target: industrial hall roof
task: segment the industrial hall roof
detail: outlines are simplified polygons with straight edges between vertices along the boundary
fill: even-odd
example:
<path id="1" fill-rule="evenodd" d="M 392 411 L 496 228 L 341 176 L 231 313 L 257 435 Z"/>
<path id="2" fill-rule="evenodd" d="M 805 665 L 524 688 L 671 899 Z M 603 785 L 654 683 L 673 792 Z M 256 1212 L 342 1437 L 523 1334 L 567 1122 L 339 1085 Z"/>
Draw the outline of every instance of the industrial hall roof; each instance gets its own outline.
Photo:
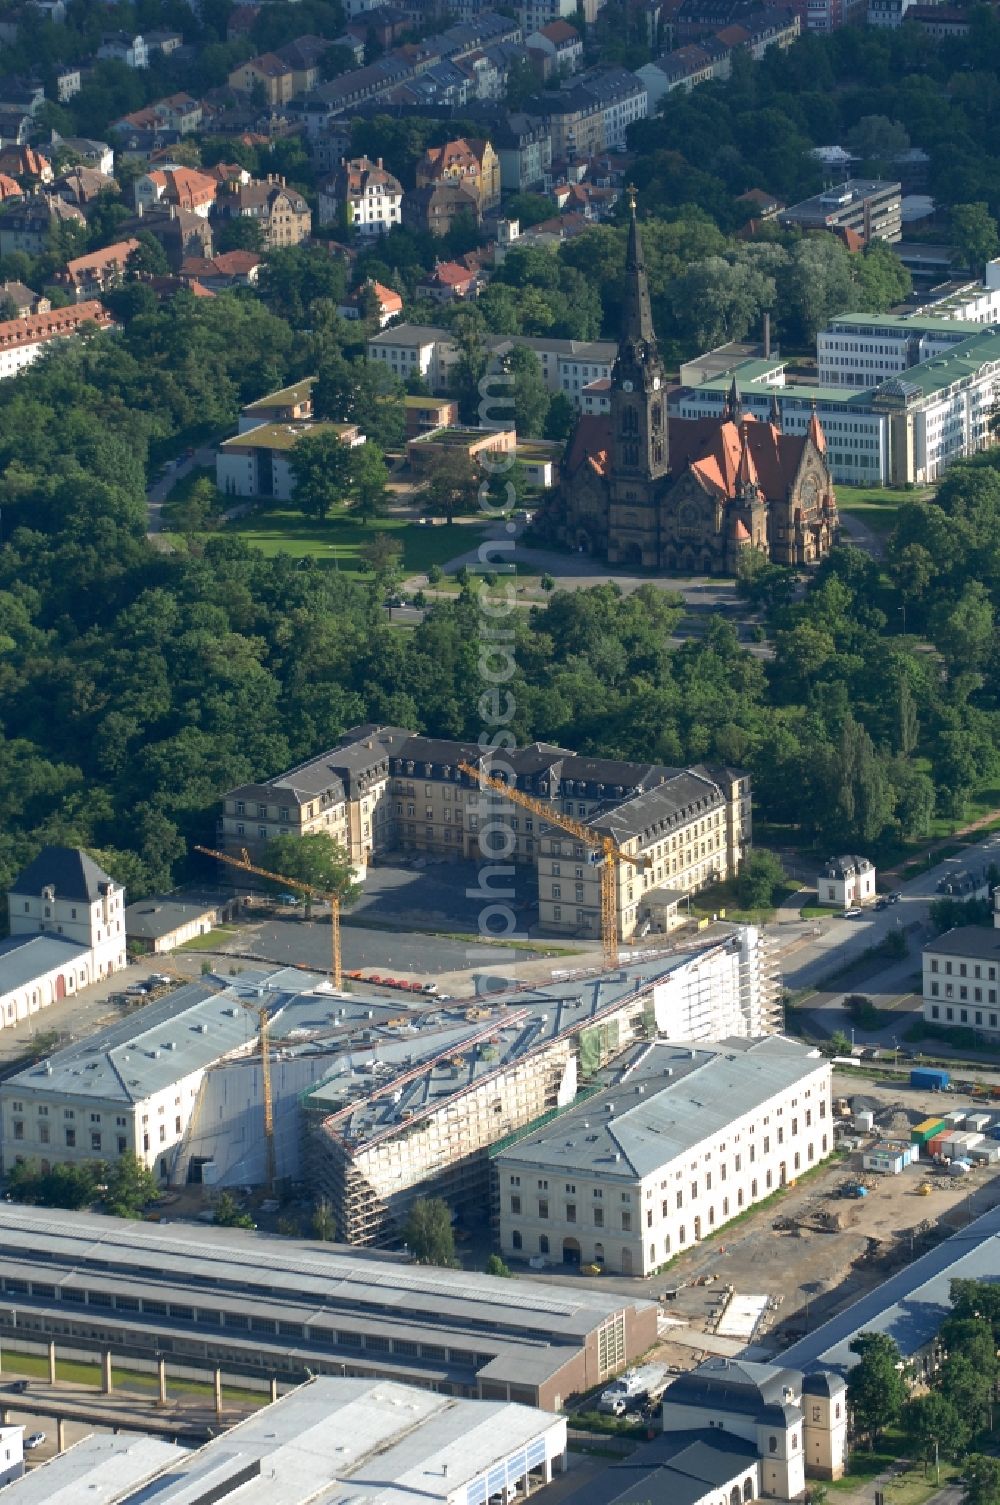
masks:
<path id="1" fill-rule="evenodd" d="M 696 1505 L 707 1496 L 725 1490 L 732 1480 L 756 1468 L 759 1454 L 753 1443 L 716 1428 L 665 1433 L 594 1474 L 585 1474 L 582 1483 L 564 1499 L 566 1505 L 648 1505 L 655 1500 L 667 1505 Z"/>
<path id="2" fill-rule="evenodd" d="M 616 1314 L 637 1314 L 646 1326 L 655 1306 L 647 1300 L 578 1282 L 571 1285 L 507 1282 L 474 1272 L 416 1266 L 403 1256 L 201 1225 L 135 1223 L 91 1214 L 0 1203 L 0 1273 L 28 1281 L 32 1290 L 18 1304 L 65 1315 L 64 1290 L 98 1291 L 100 1312 L 74 1303 L 74 1321 L 87 1317 L 119 1329 L 192 1334 L 192 1322 L 207 1343 L 256 1353 L 258 1366 L 262 1347 L 291 1351 L 306 1364 L 311 1354 L 402 1377 L 458 1379 L 463 1385 L 486 1379 L 522 1386 L 542 1384 L 578 1355 L 589 1337 Z M 107 1310 L 123 1299 L 142 1306 Z M 41 1273 L 45 1287 L 36 1294 L 35 1283 Z"/>
<path id="3" fill-rule="evenodd" d="M 28 935 L 16 936 L 0 942 L 0 998 L 8 995 L 63 967 L 89 955 L 89 949 L 53 932 L 42 935 Z"/>
<path id="4" fill-rule="evenodd" d="M 88 1475 L 85 1457 L 76 1471 L 76 1494 L 30 1492 L 31 1502 L 64 1503 L 93 1498 L 101 1505 L 132 1505 L 155 1500 L 158 1505 L 186 1505 L 234 1497 L 244 1505 L 437 1505 L 473 1497 L 498 1466 L 506 1482 L 508 1462 L 524 1471 L 565 1451 L 565 1421 L 560 1417 L 525 1405 L 458 1398 L 388 1381 L 323 1376 L 314 1378 L 192 1451 L 157 1442 L 158 1464 L 144 1482 L 126 1454 L 119 1458 L 119 1484 L 98 1451 L 93 1476 Z M 41 1481 L 51 1471 L 58 1477 L 62 1457 L 27 1477 Z M 138 1453 L 151 1448 L 151 1438 L 130 1439 Z M 107 1483 L 102 1492 L 94 1482 L 102 1473 Z M 22 1505 L 17 1484 L 11 1501 Z"/>
<path id="5" fill-rule="evenodd" d="M 195 983 L 184 985 L 161 1000 L 82 1039 L 7 1078 L 6 1086 L 13 1084 L 26 1095 L 77 1097 L 93 1100 L 136 1103 L 228 1055 L 251 1047 L 257 1041 L 256 1005 L 269 998 L 265 986 L 253 990 L 254 1011 L 242 1006 L 242 995 L 251 993 L 244 983 L 221 983 L 211 986 Z"/>

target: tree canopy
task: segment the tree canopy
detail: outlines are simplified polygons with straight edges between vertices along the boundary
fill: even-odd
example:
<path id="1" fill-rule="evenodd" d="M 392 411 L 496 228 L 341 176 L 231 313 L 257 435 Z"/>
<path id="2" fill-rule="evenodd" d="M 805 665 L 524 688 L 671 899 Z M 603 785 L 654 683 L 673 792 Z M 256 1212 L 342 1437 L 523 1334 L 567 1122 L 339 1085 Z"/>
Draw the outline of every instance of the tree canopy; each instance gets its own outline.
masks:
<path id="1" fill-rule="evenodd" d="M 417 1263 L 449 1267 L 457 1264 L 450 1208 L 441 1198 L 421 1198 L 414 1200 L 402 1229 L 402 1239 Z"/>

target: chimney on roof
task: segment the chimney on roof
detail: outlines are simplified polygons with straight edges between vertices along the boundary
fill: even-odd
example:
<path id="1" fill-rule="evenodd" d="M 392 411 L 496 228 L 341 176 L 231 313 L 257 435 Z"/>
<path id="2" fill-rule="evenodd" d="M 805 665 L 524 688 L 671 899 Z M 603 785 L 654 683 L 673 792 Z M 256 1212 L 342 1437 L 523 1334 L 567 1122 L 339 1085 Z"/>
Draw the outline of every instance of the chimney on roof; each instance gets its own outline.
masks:
<path id="1" fill-rule="evenodd" d="M 377 167 L 382 170 L 383 167 L 383 158 L 379 157 L 377 160 Z"/>

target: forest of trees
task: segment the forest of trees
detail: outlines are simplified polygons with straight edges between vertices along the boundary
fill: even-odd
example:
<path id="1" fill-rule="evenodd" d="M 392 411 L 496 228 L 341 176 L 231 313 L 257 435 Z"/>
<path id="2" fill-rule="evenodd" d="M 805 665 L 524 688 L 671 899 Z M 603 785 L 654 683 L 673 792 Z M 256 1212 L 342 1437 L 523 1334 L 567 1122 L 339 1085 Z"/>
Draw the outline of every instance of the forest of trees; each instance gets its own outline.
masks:
<path id="1" fill-rule="evenodd" d="M 378 514 L 386 495 L 382 451 L 403 438 L 402 387 L 364 361 L 368 321 L 345 322 L 335 311 L 347 288 L 346 261 L 319 245 L 269 253 L 259 287 L 200 301 L 183 292 L 163 306 L 136 269 L 107 299 L 121 330 L 55 349 L 0 390 L 0 884 L 49 839 L 91 846 L 137 896 L 183 875 L 190 843 L 211 833 L 221 792 L 313 753 L 358 720 L 385 719 L 449 737 L 478 735 L 477 580 L 406 634 L 388 627 L 380 604 L 393 570 L 374 556 L 368 584 L 329 573 L 308 559 L 266 558 L 225 533 L 188 529 L 170 552 L 146 541 L 144 490 L 159 466 L 186 446 L 233 426 L 241 404 L 312 372 L 319 416 L 359 422 L 371 441 L 333 486 L 314 454 L 303 499 L 321 519 L 340 493 L 364 520 Z M 719 759 L 752 771 L 758 819 L 795 827 L 821 847 L 880 844 L 925 833 L 934 814 L 961 816 L 973 791 L 997 774 L 1000 461 L 991 453 L 951 471 L 932 503 L 905 501 L 881 567 L 853 548 L 840 548 L 802 591 L 786 572 L 752 560 L 740 587 L 763 615 L 776 657 L 755 658 L 721 619 L 703 637 L 672 648 L 680 601 L 650 586 L 625 599 L 612 587 L 551 594 L 546 606 L 516 616 L 515 733 L 601 753 L 676 763 Z M 852 255 L 830 236 L 741 239 L 739 193 L 758 185 L 789 200 L 818 186 L 814 141 L 848 140 L 873 167 L 908 139 L 931 152 L 933 187 L 966 237 L 969 262 L 988 254 L 1000 197 L 1000 113 L 994 110 L 1000 25 L 978 10 L 972 39 L 928 48 L 906 28 L 889 36 L 850 29 L 735 68 L 732 80 L 669 96 L 663 114 L 633 128 L 651 290 L 662 341 L 675 357 L 755 329 L 765 309 L 786 342 L 808 344 L 817 324 L 842 307 L 886 308 L 905 291 L 905 272 L 885 246 Z M 551 253 L 514 248 L 476 305 L 445 310 L 408 302 L 409 318 L 450 322 L 461 352 L 456 393 L 467 402 L 482 371 L 487 331 L 590 338 L 616 327 L 624 252 L 623 228 L 602 224 Z M 437 255 L 462 249 L 469 227 L 458 227 L 453 246 L 399 230 L 359 252 L 353 270 L 411 293 Z M 180 0 L 142 0 L 129 10 L 139 25 L 180 25 L 218 76 L 228 4 L 206 0 L 196 21 Z M 550 397 L 528 352 L 510 358 L 520 428 L 565 438 L 575 417 L 562 397 Z M 428 139 L 444 140 L 457 123 L 376 119 L 356 124 L 354 148 L 414 161 Z M 98 0 L 79 0 L 66 36 L 33 19 L 24 33 L 44 75 L 101 22 Z M 3 257 L 0 276 L 45 283 L 61 247 L 43 258 Z M 265 5 L 249 46 L 285 41 L 289 7 Z M 293 22 L 321 32 L 341 16 L 326 0 L 302 0 Z M 237 142 L 203 143 L 203 160 L 242 160 Z M 86 96 L 69 126 L 93 129 Z M 104 95 L 105 121 L 132 101 Z M 440 476 L 436 484 L 450 509 L 457 482 Z M 526 222 L 539 206 L 523 195 Z"/>
<path id="2" fill-rule="evenodd" d="M 475 578 L 406 635 L 387 626 L 378 583 L 358 584 L 305 560 L 269 559 L 222 532 L 160 552 L 146 541 L 143 492 L 150 455 L 211 423 L 232 423 L 239 405 L 294 375 L 317 354 L 256 299 L 228 295 L 207 301 L 182 296 L 127 321 L 123 333 L 59 349 L 0 389 L 3 545 L 0 549 L 0 883 L 49 839 L 95 848 L 136 895 L 182 874 L 189 844 L 210 834 L 223 790 L 311 754 L 359 720 L 382 719 L 450 737 L 477 736 L 480 692 Z M 761 563 L 742 586 L 765 613 L 776 645 L 773 664 L 750 655 L 723 620 L 676 650 L 669 641 L 682 611 L 678 599 L 650 585 L 625 598 L 613 586 L 552 594 L 546 606 L 516 616 L 515 734 L 596 752 L 671 763 L 718 759 L 752 770 L 758 818 L 800 825 L 821 844 L 863 843 L 924 831 L 934 809 L 960 815 L 972 789 L 997 770 L 998 725 L 995 611 L 1000 583 L 1000 456 L 989 455 L 951 471 L 935 502 L 904 504 L 882 569 L 852 547 L 838 550 L 802 595 L 786 572 Z"/>

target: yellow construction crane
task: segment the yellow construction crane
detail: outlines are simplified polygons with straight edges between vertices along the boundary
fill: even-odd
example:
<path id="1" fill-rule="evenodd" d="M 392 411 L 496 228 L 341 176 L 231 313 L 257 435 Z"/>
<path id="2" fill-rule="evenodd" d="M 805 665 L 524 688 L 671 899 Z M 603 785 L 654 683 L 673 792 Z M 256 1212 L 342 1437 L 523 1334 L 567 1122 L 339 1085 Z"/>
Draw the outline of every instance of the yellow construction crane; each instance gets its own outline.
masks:
<path id="1" fill-rule="evenodd" d="M 297 890 L 312 897 L 329 903 L 331 914 L 331 933 L 332 955 L 331 978 L 334 989 L 340 990 L 342 986 L 342 974 L 340 916 L 341 903 L 339 896 L 304 881 L 268 870 L 254 864 L 250 860 L 248 852 L 244 849 L 240 857 L 196 844 L 194 850 L 246 872 L 284 884 L 290 889 Z"/>
<path id="2" fill-rule="evenodd" d="M 596 831 L 574 819 L 554 811 L 542 801 L 527 795 L 502 780 L 467 762 L 459 762 L 458 767 L 484 787 L 494 791 L 514 803 L 538 815 L 550 825 L 566 832 L 604 857 L 600 864 L 601 935 L 605 964 L 608 969 L 618 968 L 617 876 L 620 864 L 628 863 L 643 870 L 647 864 L 647 859 L 634 856 L 624 851 L 612 837 Z"/>
<path id="3" fill-rule="evenodd" d="M 262 1095 L 264 1111 L 264 1124 L 267 1184 L 269 1191 L 273 1191 L 276 1179 L 276 1161 L 270 1052 L 270 1016 L 266 1006 L 260 1006 L 238 997 L 236 1001 L 257 1018 L 262 1065 Z M 195 979 L 184 977 L 174 965 L 172 959 L 161 955 L 158 958 L 166 973 L 181 983 L 194 983 L 213 992 L 225 992 L 228 984 L 205 976 Z"/>

